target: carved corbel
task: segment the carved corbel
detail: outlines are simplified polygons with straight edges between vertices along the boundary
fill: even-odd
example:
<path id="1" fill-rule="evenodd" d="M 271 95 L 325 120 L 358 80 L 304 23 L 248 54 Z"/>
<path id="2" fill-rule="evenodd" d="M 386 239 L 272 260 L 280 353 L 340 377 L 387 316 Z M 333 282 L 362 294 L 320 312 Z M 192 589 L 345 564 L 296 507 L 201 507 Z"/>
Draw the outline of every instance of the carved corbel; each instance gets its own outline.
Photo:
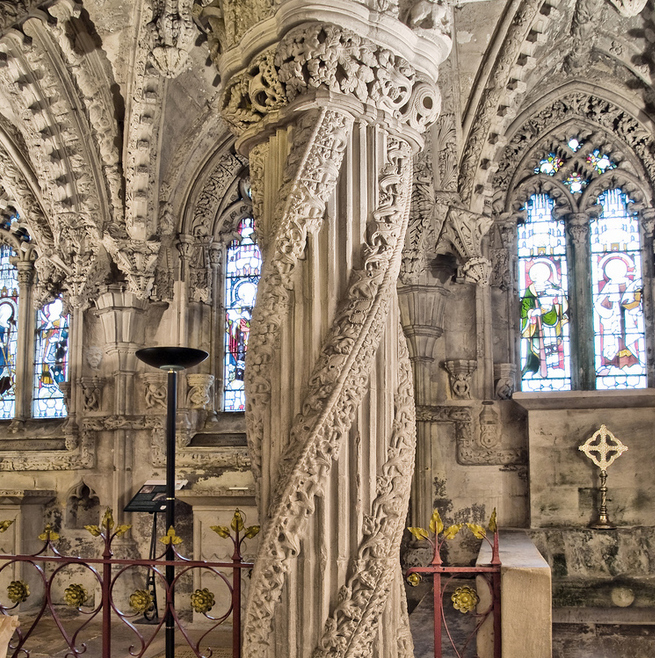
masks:
<path id="1" fill-rule="evenodd" d="M 153 42 L 150 52 L 149 61 L 160 74 L 167 78 L 175 78 L 181 73 L 188 61 L 189 52 L 193 46 L 198 32 L 193 20 L 192 10 L 194 4 L 193 0 L 154 0 L 153 5 L 153 19 L 149 25 Z"/>
<path id="2" fill-rule="evenodd" d="M 99 411 L 102 406 L 102 390 L 105 383 L 105 379 L 97 376 L 91 377 L 82 377 L 79 381 L 82 388 L 83 398 L 83 408 L 85 412 L 90 411 Z"/>
<path id="3" fill-rule="evenodd" d="M 496 397 L 500 399 L 510 399 L 515 391 L 515 385 L 516 365 L 512 363 L 496 363 L 494 367 L 495 391 Z"/>
<path id="4" fill-rule="evenodd" d="M 144 397 L 146 409 L 151 412 L 157 412 L 159 408 L 166 409 L 167 401 L 167 386 L 164 374 L 156 373 L 141 373 L 139 376 L 144 385 Z"/>
<path id="5" fill-rule="evenodd" d="M 450 377 L 451 396 L 455 399 L 471 399 L 471 377 L 478 365 L 477 360 L 457 359 L 443 361 L 443 365 Z"/>
<path id="6" fill-rule="evenodd" d="M 177 246 L 182 262 L 188 287 L 190 301 L 202 302 L 211 305 L 213 289 L 213 274 L 211 258 L 212 237 L 199 238 L 184 234 L 179 237 Z"/>
<path id="7" fill-rule="evenodd" d="M 655 233 L 655 208 L 644 208 L 640 214 L 642 227 L 644 231 L 645 235 L 648 240 L 652 240 Z M 655 251 L 655 244 L 654 249 Z"/>
<path id="8" fill-rule="evenodd" d="M 490 216 L 473 212 L 463 207 L 463 203 L 452 197 L 456 195 L 449 194 L 445 200 L 449 207 L 444 226 L 443 236 L 449 240 L 459 256 L 464 262 L 461 272 L 465 280 L 478 283 L 485 284 L 489 282 L 491 265 L 482 255 L 482 241 L 491 226 L 493 221 Z"/>
<path id="9" fill-rule="evenodd" d="M 213 412 L 213 395 L 214 375 L 194 373 L 196 374 L 188 374 L 186 378 L 189 389 L 187 397 L 187 404 L 192 409 L 202 409 L 208 411 Z"/>
<path id="10" fill-rule="evenodd" d="M 127 239 L 116 239 L 110 236 L 105 236 L 104 241 L 111 255 L 120 269 L 125 275 L 128 282 L 128 290 L 133 293 L 140 299 L 146 299 L 150 294 L 154 281 L 154 272 L 161 244 L 158 239 L 147 240 Z"/>

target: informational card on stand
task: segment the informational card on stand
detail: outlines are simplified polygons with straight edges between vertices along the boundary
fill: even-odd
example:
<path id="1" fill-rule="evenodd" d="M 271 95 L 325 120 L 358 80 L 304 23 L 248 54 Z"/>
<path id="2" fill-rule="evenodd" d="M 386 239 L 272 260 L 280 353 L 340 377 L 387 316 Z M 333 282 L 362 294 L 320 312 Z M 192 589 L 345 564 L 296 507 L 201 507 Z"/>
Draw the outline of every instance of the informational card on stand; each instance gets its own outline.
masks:
<path id="1" fill-rule="evenodd" d="M 127 512 L 150 512 L 148 513 L 162 512 L 166 510 L 166 484 L 165 480 L 147 480 L 141 487 L 123 510 Z M 188 480 L 180 480 L 175 482 L 175 489 L 180 490 L 187 484 Z"/>

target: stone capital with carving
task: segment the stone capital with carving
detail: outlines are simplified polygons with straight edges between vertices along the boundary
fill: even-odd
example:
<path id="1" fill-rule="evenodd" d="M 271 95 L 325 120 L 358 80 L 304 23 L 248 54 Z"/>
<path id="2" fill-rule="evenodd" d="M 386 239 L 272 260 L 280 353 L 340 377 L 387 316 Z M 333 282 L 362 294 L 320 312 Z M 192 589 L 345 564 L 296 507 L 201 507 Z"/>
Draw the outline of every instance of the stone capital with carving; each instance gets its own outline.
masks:
<path id="1" fill-rule="evenodd" d="M 461 359 L 454 359 L 444 361 L 443 365 L 450 377 L 451 393 L 453 399 L 471 399 L 471 377 L 478 365 L 477 360 Z"/>

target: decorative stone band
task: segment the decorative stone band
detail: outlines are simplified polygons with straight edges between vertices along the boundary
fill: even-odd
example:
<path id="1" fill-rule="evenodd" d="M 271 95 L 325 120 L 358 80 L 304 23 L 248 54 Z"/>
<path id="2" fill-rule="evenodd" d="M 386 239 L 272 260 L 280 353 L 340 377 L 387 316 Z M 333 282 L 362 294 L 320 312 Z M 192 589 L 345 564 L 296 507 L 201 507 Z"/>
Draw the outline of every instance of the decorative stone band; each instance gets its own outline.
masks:
<path id="1" fill-rule="evenodd" d="M 403 58 L 352 31 L 330 24 L 313 23 L 290 30 L 277 45 L 255 57 L 249 66 L 230 81 L 225 91 L 222 104 L 223 116 L 239 135 L 259 123 L 271 112 L 282 108 L 299 97 L 314 90 L 321 90 L 347 95 L 388 115 L 401 124 L 421 133 L 437 119 L 440 109 L 440 95 L 436 84 L 421 77 L 414 68 Z"/>
<path id="2" fill-rule="evenodd" d="M 291 559 L 298 554 L 307 517 L 313 513 L 315 497 L 321 495 L 333 461 L 338 455 L 366 389 L 366 383 L 385 325 L 399 270 L 403 241 L 407 225 L 411 176 L 411 161 L 409 144 L 389 137 L 386 160 L 379 174 L 380 202 L 373 215 L 374 223 L 363 251 L 364 261 L 361 269 L 354 270 L 348 292 L 340 303 L 338 312 L 310 379 L 309 389 L 291 433 L 288 451 L 280 463 L 278 485 L 253 575 L 245 622 L 244 649 L 252 657 L 266 656 L 272 621 L 285 584 Z"/>

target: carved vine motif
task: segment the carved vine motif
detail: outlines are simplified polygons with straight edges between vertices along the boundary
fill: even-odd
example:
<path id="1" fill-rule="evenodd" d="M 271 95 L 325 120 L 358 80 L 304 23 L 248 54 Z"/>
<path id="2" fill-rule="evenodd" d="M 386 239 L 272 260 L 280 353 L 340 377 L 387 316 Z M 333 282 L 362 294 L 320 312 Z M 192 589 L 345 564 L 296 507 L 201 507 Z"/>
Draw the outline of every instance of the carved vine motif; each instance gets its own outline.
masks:
<path id="1" fill-rule="evenodd" d="M 330 91 L 353 95 L 363 102 L 370 102 L 380 109 L 388 111 L 396 118 L 421 132 L 437 118 L 440 108 L 440 96 L 437 87 L 420 80 L 416 72 L 406 60 L 351 31 L 332 25 L 315 24 L 292 29 L 280 43 L 275 64 L 279 67 L 279 79 L 285 85 L 288 98 L 292 100 L 309 89 L 326 88 Z"/>
<path id="2" fill-rule="evenodd" d="M 400 281 L 405 284 L 417 284 L 421 275 L 427 268 L 428 252 L 428 245 L 436 245 L 436 237 L 440 232 L 441 226 L 435 230 L 434 221 L 435 200 L 432 182 L 432 166 L 425 151 L 415 158 L 414 169 L 414 179 L 412 191 L 412 199 L 410 216 L 401 266 Z"/>
<path id="3" fill-rule="evenodd" d="M 414 467 L 415 437 L 415 420 L 413 390 L 413 376 L 406 343 L 399 328 L 399 382 L 394 402 L 395 412 L 393 431 L 387 453 L 387 460 L 383 465 L 377 479 L 376 497 L 371 504 L 371 512 L 364 517 L 364 535 L 356 556 L 351 560 L 349 572 L 353 574 L 339 592 L 338 603 L 326 623 L 323 636 L 312 658 L 333 658 L 349 656 L 372 656 L 371 648 L 384 609 L 389 603 L 392 588 L 400 568 L 398 556 Z"/>
<path id="4" fill-rule="evenodd" d="M 399 272 L 402 244 L 407 224 L 412 162 L 409 145 L 404 141 L 389 137 L 386 162 L 379 175 L 380 200 L 364 251 L 363 267 L 353 271 L 348 291 L 342 302 L 313 372 L 301 412 L 294 422 L 287 451 L 280 463 L 277 485 L 268 523 L 252 579 L 251 592 L 246 613 L 245 651 L 254 656 L 264 656 L 276 607 L 279 601 L 289 568 L 291 558 L 299 552 L 302 533 L 308 516 L 314 512 L 314 497 L 320 496 L 327 476 L 366 390 L 366 381 L 381 338 Z"/>
<path id="5" fill-rule="evenodd" d="M 238 133 L 259 122 L 270 112 L 281 108 L 308 90 L 321 89 L 351 95 L 364 102 L 390 113 L 398 120 L 421 132 L 437 118 L 440 108 L 440 95 L 436 86 L 420 79 L 411 65 L 404 59 L 353 32 L 334 25 L 313 24 L 292 29 L 281 41 L 276 51 L 272 48 L 256 57 L 247 69 L 231 80 L 224 94 L 222 108 L 223 116 Z"/>
<path id="6" fill-rule="evenodd" d="M 253 312 L 246 369 L 246 387 L 248 438 L 252 455 L 254 478 L 257 482 L 261 474 L 261 447 L 265 414 L 269 404 L 270 388 L 270 368 L 277 345 L 279 328 L 286 309 L 290 279 L 297 262 L 305 247 L 308 231 L 318 229 L 322 220 L 326 201 L 334 188 L 353 120 L 335 112 L 324 110 L 305 114 L 294 133 L 294 140 L 285 170 L 285 180 L 280 191 L 278 206 L 275 213 L 279 223 L 272 230 L 274 237 L 264 262 L 258 290 L 259 301 Z M 253 189 L 257 189 L 259 183 L 252 168 Z"/>

